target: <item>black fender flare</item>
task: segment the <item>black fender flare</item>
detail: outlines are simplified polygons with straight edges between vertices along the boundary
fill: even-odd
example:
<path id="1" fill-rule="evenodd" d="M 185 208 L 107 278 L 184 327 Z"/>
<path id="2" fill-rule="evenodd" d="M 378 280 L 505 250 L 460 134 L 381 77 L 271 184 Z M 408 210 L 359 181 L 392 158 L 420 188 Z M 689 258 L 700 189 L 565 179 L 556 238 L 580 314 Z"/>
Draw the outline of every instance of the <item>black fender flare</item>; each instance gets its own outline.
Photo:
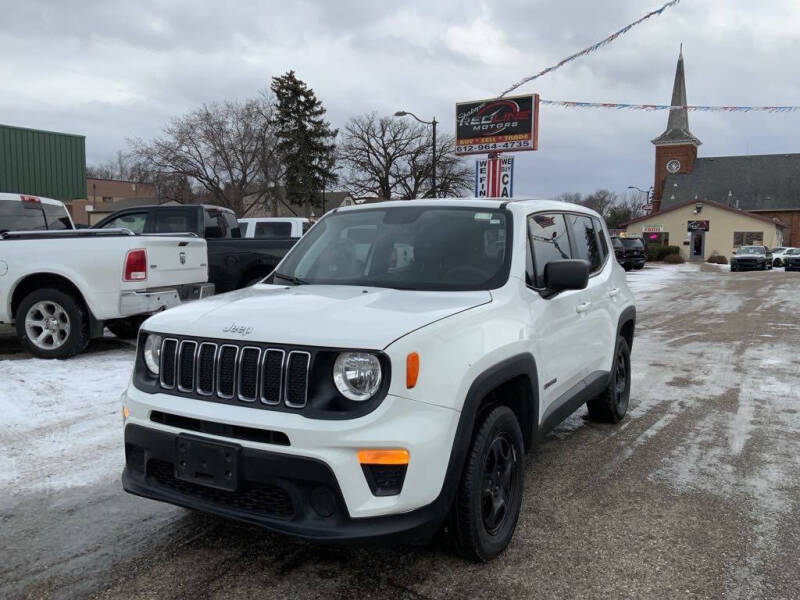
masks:
<path id="1" fill-rule="evenodd" d="M 635 306 L 628 306 L 621 313 L 618 321 L 617 330 L 617 338 L 620 336 L 623 328 L 628 322 L 632 322 L 633 329 L 631 332 L 631 342 L 630 344 L 631 348 L 635 331 L 636 315 L 636 310 Z"/>
<path id="2" fill-rule="evenodd" d="M 530 401 L 525 409 L 530 411 L 529 418 L 530 426 L 528 431 L 523 431 L 524 438 L 535 444 L 539 418 L 539 400 L 538 371 L 534 357 L 529 353 L 523 353 L 508 358 L 492 366 L 477 376 L 471 385 L 466 395 L 454 439 L 447 469 L 440 494 L 436 501 L 441 512 L 440 516 L 444 518 L 449 510 L 456 493 L 472 439 L 472 435 L 479 413 L 481 402 L 490 392 L 505 383 L 521 375 L 527 376 L 530 382 Z"/>

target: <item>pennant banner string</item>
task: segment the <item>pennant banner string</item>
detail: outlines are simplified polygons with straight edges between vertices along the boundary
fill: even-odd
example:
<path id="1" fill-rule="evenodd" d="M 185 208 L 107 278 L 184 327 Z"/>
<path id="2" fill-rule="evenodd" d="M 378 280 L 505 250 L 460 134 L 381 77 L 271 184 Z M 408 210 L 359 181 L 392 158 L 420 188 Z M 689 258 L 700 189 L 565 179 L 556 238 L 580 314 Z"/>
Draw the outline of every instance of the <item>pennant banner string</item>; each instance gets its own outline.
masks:
<path id="1" fill-rule="evenodd" d="M 720 106 L 698 105 L 679 105 L 673 106 L 669 105 L 651 104 L 607 103 L 562 101 L 546 100 L 542 99 L 539 104 L 557 106 L 565 108 L 600 108 L 618 110 L 640 110 L 649 111 L 682 110 L 702 112 L 755 112 L 784 113 L 800 111 L 800 106 Z"/>
<path id="2" fill-rule="evenodd" d="M 654 16 L 662 14 L 666 9 L 678 4 L 681 0 L 671 0 L 663 5 L 658 9 L 650 12 L 604 39 L 562 60 L 558 63 L 539 72 L 531 76 L 524 78 L 501 93 L 498 97 L 500 98 L 529 82 L 534 80 L 550 72 L 560 68 L 566 64 L 582 56 L 589 54 L 610 43 L 644 21 Z"/>

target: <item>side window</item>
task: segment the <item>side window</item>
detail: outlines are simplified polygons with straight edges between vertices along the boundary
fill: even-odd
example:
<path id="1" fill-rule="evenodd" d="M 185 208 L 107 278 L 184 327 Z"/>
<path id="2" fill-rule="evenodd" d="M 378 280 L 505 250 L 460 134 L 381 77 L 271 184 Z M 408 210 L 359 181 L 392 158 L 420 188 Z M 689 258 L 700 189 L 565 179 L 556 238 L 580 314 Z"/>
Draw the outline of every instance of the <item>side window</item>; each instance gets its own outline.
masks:
<path id="1" fill-rule="evenodd" d="M 601 265 L 605 260 L 605 259 L 609 254 L 609 249 L 607 240 L 603 226 L 599 219 L 593 216 L 592 220 L 597 236 L 600 245 L 601 259 Z"/>
<path id="2" fill-rule="evenodd" d="M 592 219 L 588 216 L 573 214 L 567 214 L 566 217 L 571 236 L 576 250 L 575 258 L 581 258 L 589 261 L 590 265 L 590 273 L 595 273 L 599 271 L 603 264 L 603 259 Z"/>
<path id="3" fill-rule="evenodd" d="M 546 264 L 551 261 L 570 259 L 571 255 L 570 245 L 564 215 L 559 213 L 541 213 L 528 216 L 528 234 L 533 256 L 533 286 L 539 288 L 544 288 L 544 269 Z"/>
<path id="4" fill-rule="evenodd" d="M 50 230 L 68 230 L 72 229 L 72 224 L 66 209 L 64 205 L 58 204 L 42 203 L 42 205 L 47 223 L 47 228 Z"/>
<path id="5" fill-rule="evenodd" d="M 0 231 L 22 231 L 45 230 L 46 226 L 43 211 L 39 202 L 20 202 L 18 201 L 0 200 Z"/>
<path id="6" fill-rule="evenodd" d="M 195 229 L 190 222 L 189 216 L 189 212 L 181 209 L 168 209 L 164 210 L 159 210 L 155 211 L 155 233 L 182 233 L 191 232 Z"/>
<path id="7" fill-rule="evenodd" d="M 140 213 L 131 213 L 119 216 L 106 223 L 103 228 L 115 229 L 116 228 L 125 228 L 130 230 L 135 233 L 139 234 L 143 233 L 147 217 L 147 212 L 142 212 Z"/>
<path id="8" fill-rule="evenodd" d="M 292 224 L 289 222 L 267 222 L 257 222 L 256 224 L 254 237 L 258 238 L 275 239 L 286 239 L 291 237 Z"/>
<path id="9" fill-rule="evenodd" d="M 219 219 L 225 233 L 224 237 L 233 238 L 241 238 L 242 236 L 237 219 L 232 212 L 226 211 L 219 211 Z"/>
<path id="10" fill-rule="evenodd" d="M 302 226 L 301 235 L 306 233 L 310 228 L 312 224 L 307 221 L 303 221 Z"/>

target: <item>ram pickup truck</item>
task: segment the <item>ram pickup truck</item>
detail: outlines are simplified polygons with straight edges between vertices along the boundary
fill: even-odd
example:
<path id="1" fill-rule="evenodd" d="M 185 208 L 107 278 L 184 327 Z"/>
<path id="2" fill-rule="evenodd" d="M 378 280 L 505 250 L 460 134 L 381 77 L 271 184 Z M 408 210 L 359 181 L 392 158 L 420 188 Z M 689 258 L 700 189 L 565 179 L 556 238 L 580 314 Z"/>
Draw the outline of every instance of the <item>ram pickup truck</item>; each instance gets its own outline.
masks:
<path id="1" fill-rule="evenodd" d="M 235 213 L 227 208 L 209 205 L 155 205 L 124 209 L 113 213 L 96 224 L 94 228 L 125 228 L 137 233 L 193 233 L 207 240 L 209 282 L 213 283 L 218 294 L 248 286 L 266 277 L 295 243 L 297 239 L 243 239 Z"/>
<path id="2" fill-rule="evenodd" d="M 190 300 L 213 294 L 213 285 L 207 284 L 206 241 L 195 237 L 151 236 L 135 235 L 129 231 L 109 229 L 101 231 L 87 230 L 57 230 L 0 232 L 0 323 L 14 324 L 21 344 L 35 356 L 43 358 L 67 358 L 84 350 L 91 338 L 102 336 L 104 325 L 121 337 L 135 337 L 139 325 L 145 316 Z"/>
<path id="3" fill-rule="evenodd" d="M 155 315 L 142 324 L 132 380 L 122 399 L 126 461 L 122 485 L 130 493 L 261 525 L 278 532 L 325 541 L 360 541 L 377 538 L 425 542 L 443 525 L 455 548 L 468 559 L 485 562 L 504 550 L 513 535 L 522 506 L 526 453 L 548 431 L 585 403 L 592 419 L 618 424 L 627 412 L 631 381 L 631 353 L 636 312 L 623 268 L 616 262 L 608 232 L 598 214 L 579 205 L 548 201 L 438 199 L 341 208 L 327 214 L 299 241 L 264 283 Z"/>

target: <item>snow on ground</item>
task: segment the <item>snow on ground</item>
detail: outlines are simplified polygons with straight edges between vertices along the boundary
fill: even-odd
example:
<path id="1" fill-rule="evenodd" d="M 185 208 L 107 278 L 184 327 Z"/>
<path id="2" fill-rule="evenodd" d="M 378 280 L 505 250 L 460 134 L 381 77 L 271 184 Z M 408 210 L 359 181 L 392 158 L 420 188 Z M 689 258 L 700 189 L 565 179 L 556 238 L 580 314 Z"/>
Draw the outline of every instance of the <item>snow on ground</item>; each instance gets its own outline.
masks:
<path id="1" fill-rule="evenodd" d="M 132 347 L 80 355 L 65 361 L 27 358 L 0 361 L 0 445 L 3 449 L 0 459 L 0 489 L 7 490 L 4 494 L 15 495 L 31 491 L 50 491 L 60 488 L 92 484 L 120 475 L 123 463 L 122 428 L 120 396 L 126 387 L 131 373 L 134 354 Z"/>

